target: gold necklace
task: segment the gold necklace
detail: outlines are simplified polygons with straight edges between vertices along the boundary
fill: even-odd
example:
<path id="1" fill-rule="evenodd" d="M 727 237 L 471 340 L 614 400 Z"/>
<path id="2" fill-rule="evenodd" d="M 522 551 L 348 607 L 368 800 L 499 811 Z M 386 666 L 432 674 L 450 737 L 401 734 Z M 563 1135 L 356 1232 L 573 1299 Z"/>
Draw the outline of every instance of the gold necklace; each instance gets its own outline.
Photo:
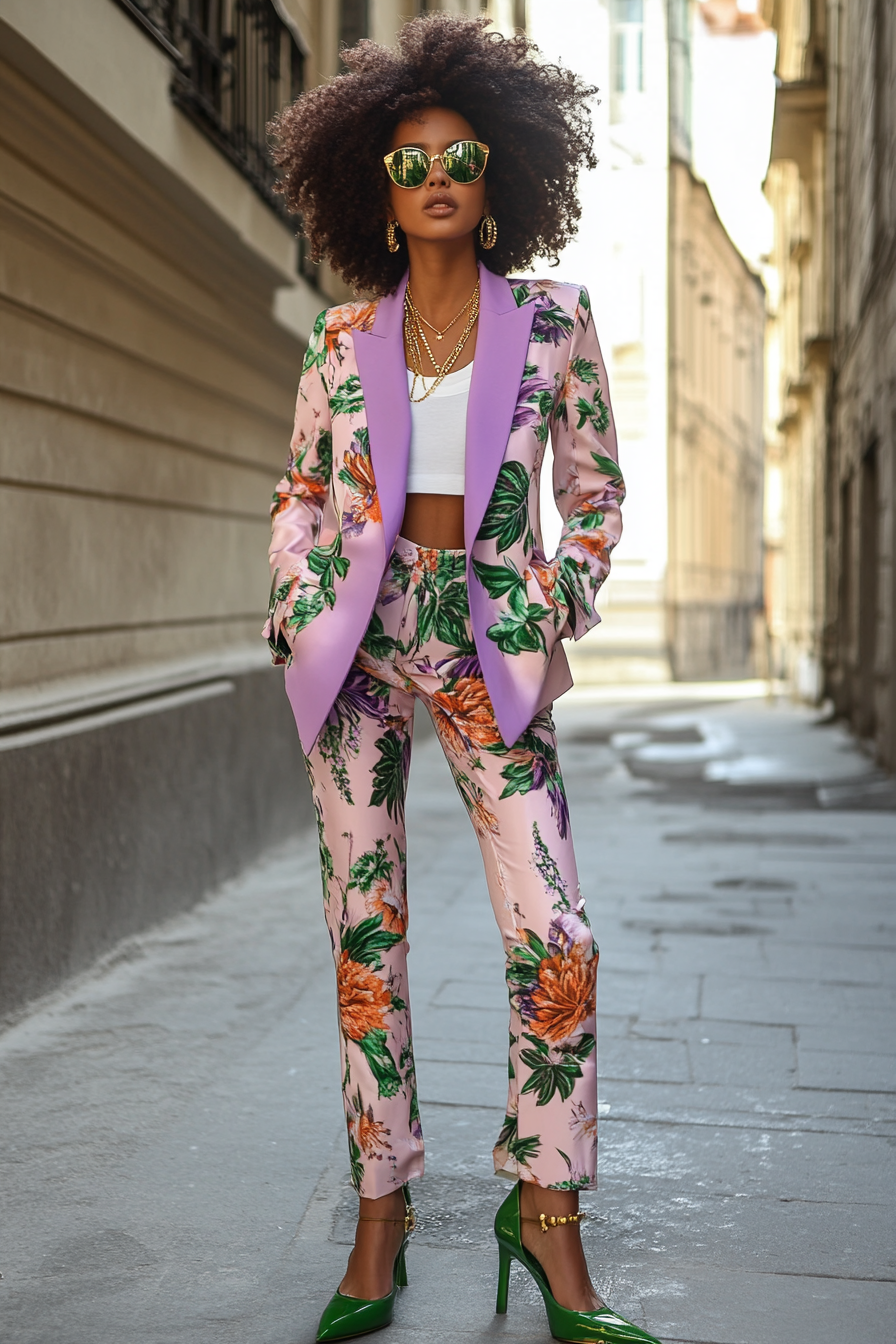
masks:
<path id="1" fill-rule="evenodd" d="M 454 318 L 441 330 L 436 327 L 426 319 L 414 303 L 412 297 L 410 299 L 410 304 L 418 319 L 426 326 L 435 333 L 437 340 L 442 341 L 445 334 L 460 318 L 467 310 L 473 302 L 476 292 L 476 288 L 474 291 Z M 406 293 L 410 294 L 410 290 L 408 285 Z"/>
<path id="2" fill-rule="evenodd" d="M 406 289 L 404 303 L 404 332 L 406 345 L 411 357 L 412 371 L 414 375 L 409 397 L 412 402 L 419 403 L 426 399 L 440 386 L 457 361 L 478 318 L 479 311 L 480 287 L 478 281 L 470 302 L 470 310 L 464 330 L 454 349 L 441 365 L 435 360 L 421 321 L 421 316 Z M 431 387 L 426 390 L 422 364 L 421 342 L 436 373 Z M 416 397 L 417 378 L 424 380 L 424 393 L 422 397 Z"/>

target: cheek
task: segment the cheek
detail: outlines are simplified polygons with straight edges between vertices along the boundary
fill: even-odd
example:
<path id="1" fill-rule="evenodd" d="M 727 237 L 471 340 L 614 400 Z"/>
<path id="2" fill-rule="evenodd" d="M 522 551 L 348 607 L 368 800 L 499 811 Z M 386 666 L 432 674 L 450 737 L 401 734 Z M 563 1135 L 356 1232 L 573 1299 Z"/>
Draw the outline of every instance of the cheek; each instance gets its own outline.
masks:
<path id="1" fill-rule="evenodd" d="M 417 194 L 403 190 L 390 183 L 389 192 L 389 203 L 393 215 L 401 226 L 403 218 L 411 218 L 411 198 Z"/>
<path id="2" fill-rule="evenodd" d="M 485 203 L 487 194 L 484 179 L 480 179 L 480 181 L 472 185 L 470 189 L 470 196 L 471 212 L 476 214 L 477 219 L 484 215 L 485 211 Z"/>

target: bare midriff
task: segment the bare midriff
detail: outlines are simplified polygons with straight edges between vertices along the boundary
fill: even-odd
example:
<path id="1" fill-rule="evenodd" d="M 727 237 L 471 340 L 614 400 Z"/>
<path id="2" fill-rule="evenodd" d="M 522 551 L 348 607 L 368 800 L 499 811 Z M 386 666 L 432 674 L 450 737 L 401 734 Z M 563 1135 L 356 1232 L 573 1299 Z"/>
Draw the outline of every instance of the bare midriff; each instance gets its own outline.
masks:
<path id="1" fill-rule="evenodd" d="M 462 549 L 464 545 L 464 497 L 460 495 L 415 493 L 406 495 L 406 506 L 400 535 L 420 546 L 441 549 Z"/>
<path id="2" fill-rule="evenodd" d="M 465 545 L 464 532 L 464 495 L 413 493 L 406 496 L 406 505 L 401 531 L 403 537 L 419 546 L 436 549 L 463 549 Z M 476 322 L 464 348 L 452 365 L 452 371 L 459 371 L 474 361 L 478 326 Z M 427 377 L 432 377 L 436 370 L 424 355 L 424 372 Z M 408 349 L 407 367 L 414 367 Z"/>

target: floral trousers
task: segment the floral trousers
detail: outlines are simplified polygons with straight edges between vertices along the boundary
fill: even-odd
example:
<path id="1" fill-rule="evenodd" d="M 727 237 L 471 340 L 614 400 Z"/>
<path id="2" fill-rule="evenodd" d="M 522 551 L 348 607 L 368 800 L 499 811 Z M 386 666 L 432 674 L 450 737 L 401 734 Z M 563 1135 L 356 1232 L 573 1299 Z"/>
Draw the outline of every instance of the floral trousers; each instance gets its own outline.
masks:
<path id="1" fill-rule="evenodd" d="M 472 640 L 463 551 L 424 549 L 399 537 L 384 577 L 374 612 L 352 668 L 307 761 L 318 823 L 325 910 L 336 965 L 344 1094 L 352 1182 L 360 1194 L 375 1199 L 423 1173 L 423 1140 L 416 1089 L 408 987 L 405 807 L 415 698 L 424 701 L 478 837 L 493 909 L 503 938 L 510 1005 L 509 1091 L 506 1115 L 493 1152 L 496 1172 L 554 1189 L 594 1189 L 597 1140 L 595 990 L 598 953 L 580 896 L 567 805 L 550 714 L 542 711 L 510 749 L 501 740 Z"/>

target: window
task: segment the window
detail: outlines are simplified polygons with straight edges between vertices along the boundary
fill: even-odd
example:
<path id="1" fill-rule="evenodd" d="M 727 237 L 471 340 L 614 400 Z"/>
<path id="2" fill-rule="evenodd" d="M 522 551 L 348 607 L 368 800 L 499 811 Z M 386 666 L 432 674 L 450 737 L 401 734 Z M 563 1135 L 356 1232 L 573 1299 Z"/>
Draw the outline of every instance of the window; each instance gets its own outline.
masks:
<path id="1" fill-rule="evenodd" d="M 303 89 L 303 57 L 289 28 L 285 25 L 271 0 L 181 0 L 181 67 L 176 72 L 171 92 L 175 103 L 201 127 L 275 209 L 283 210 L 282 198 L 273 191 L 277 176 L 269 155 L 266 126 L 271 117 Z"/>
<path id="2" fill-rule="evenodd" d="M 644 92 L 643 52 L 643 35 L 644 29 L 643 0 L 612 0 L 613 88 L 616 93 Z"/>
<path id="3" fill-rule="evenodd" d="M 118 0 L 119 4 L 168 52 L 175 64 L 170 94 L 176 105 L 198 125 L 278 213 L 286 214 L 282 197 L 273 191 L 277 176 L 269 154 L 266 126 L 273 115 L 302 91 L 304 79 L 304 56 L 290 27 L 284 21 L 274 0 Z"/>

